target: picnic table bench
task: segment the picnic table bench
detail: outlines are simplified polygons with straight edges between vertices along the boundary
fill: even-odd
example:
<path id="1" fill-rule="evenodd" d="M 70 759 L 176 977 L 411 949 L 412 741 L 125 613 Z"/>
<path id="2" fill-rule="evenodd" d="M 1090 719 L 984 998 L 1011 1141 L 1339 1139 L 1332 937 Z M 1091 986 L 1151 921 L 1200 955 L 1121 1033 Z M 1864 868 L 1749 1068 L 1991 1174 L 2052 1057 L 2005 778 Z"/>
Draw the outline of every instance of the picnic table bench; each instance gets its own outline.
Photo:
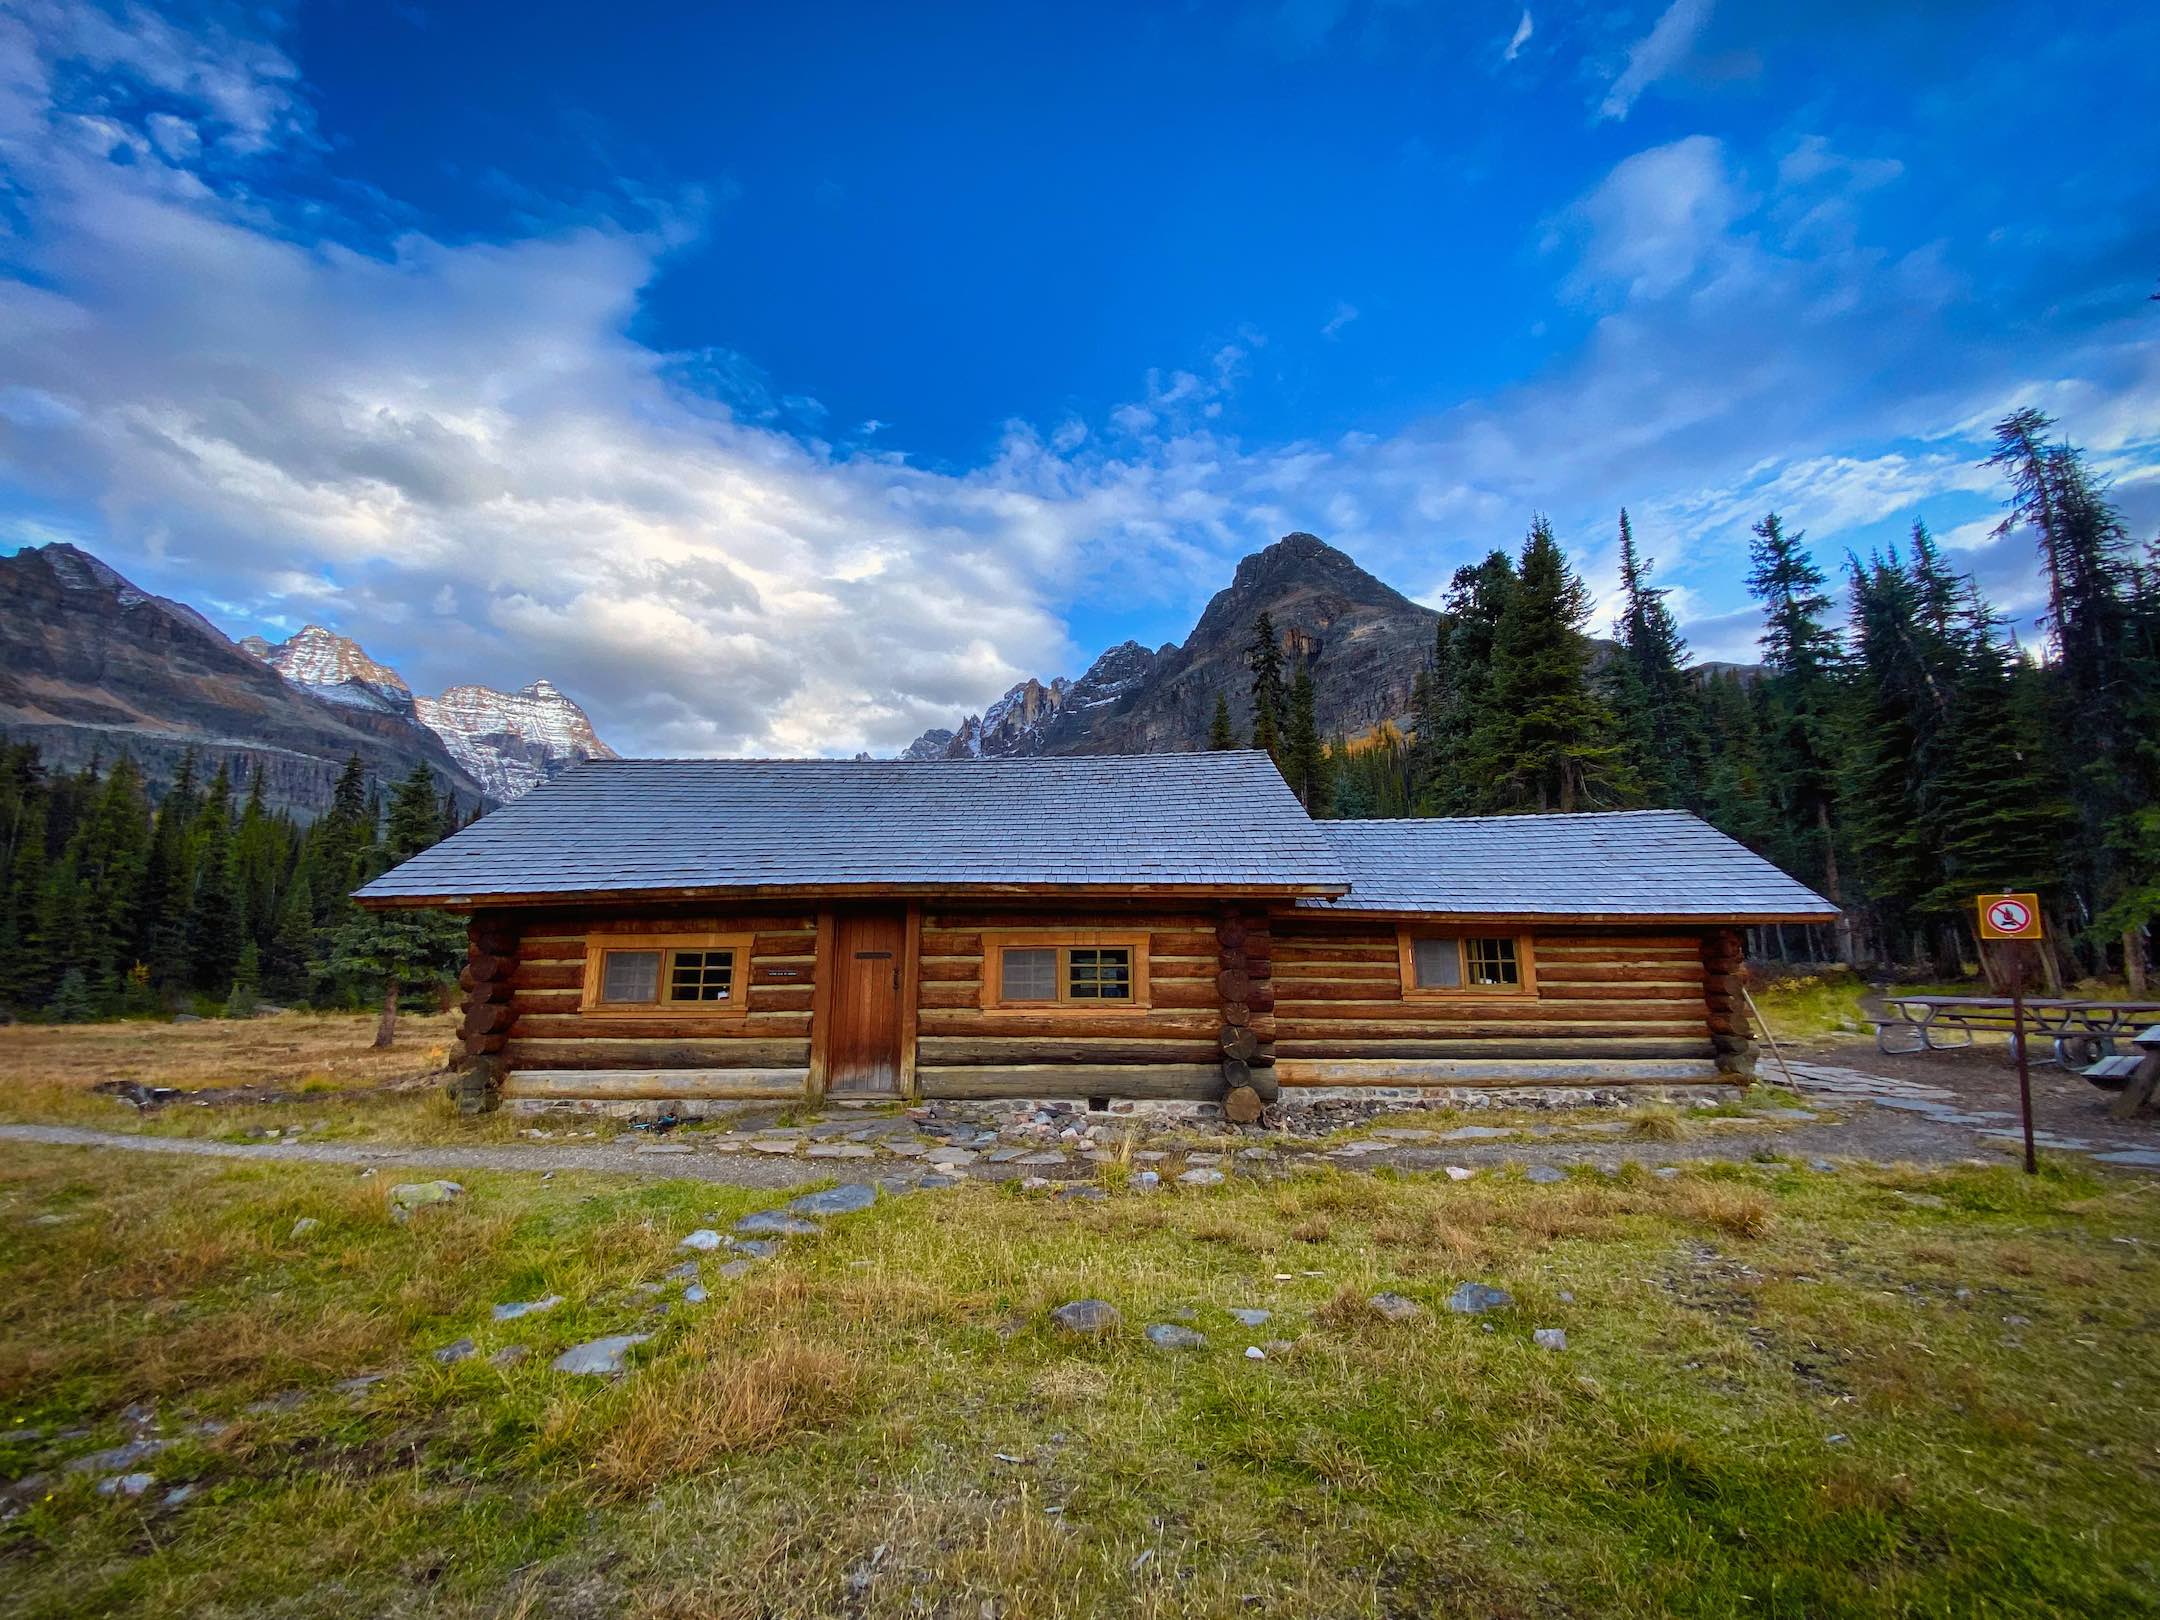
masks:
<path id="1" fill-rule="evenodd" d="M 2018 1038 L 2013 1026 L 2013 1001 L 2007 996 L 1885 995 L 1885 1016 L 1874 1020 L 1879 1050 L 1891 1055 L 1956 1049 L 1972 1045 L 1978 1032 L 2004 1033 Z M 2037 1059 L 2082 1071 L 2116 1055 L 2116 1044 L 2140 1023 L 2160 1014 L 2160 1002 L 2104 1002 L 2058 998 L 2025 999 L 2025 1034 L 2048 1041 L 2051 1055 Z"/>

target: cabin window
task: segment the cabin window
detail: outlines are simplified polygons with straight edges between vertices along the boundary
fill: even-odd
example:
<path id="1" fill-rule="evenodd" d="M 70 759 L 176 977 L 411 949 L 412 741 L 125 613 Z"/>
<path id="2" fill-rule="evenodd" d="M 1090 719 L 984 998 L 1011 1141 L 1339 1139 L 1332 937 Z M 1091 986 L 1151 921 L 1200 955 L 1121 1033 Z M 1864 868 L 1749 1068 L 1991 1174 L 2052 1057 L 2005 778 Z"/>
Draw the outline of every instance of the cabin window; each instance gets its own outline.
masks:
<path id="1" fill-rule="evenodd" d="M 1016 934 L 1003 936 L 986 933 L 983 1005 L 988 1008 L 1106 1011 L 1146 1006 L 1146 936 Z"/>
<path id="2" fill-rule="evenodd" d="M 1399 938 L 1402 987 L 1404 996 L 1527 996 L 1535 994 L 1531 946 L 1527 936 L 1439 933 L 1404 929 Z"/>
<path id="3" fill-rule="evenodd" d="M 588 943 L 582 1011 L 593 1014 L 661 1016 L 686 1015 L 705 1017 L 746 1013 L 750 946 L 749 935 L 698 935 L 676 936 L 590 936 Z"/>

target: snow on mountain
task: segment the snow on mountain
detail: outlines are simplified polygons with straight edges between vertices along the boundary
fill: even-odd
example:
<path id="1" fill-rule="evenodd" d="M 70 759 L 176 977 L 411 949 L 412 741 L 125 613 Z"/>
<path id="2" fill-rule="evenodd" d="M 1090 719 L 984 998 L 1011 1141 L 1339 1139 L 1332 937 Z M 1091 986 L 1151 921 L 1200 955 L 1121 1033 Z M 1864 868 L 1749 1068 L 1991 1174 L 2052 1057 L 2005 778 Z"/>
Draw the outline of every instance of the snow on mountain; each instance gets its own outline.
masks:
<path id="1" fill-rule="evenodd" d="M 507 802 L 579 760 L 617 758 L 615 751 L 598 738 L 585 711 L 542 678 L 511 694 L 474 684 L 449 687 L 439 699 L 417 698 L 414 703 L 418 719 L 441 737 L 448 751 L 495 795 Z"/>
<path id="2" fill-rule="evenodd" d="M 1054 751 L 1073 742 L 1092 725 L 1094 714 L 1116 705 L 1144 684 L 1162 655 L 1129 640 L 1103 653 L 1084 675 L 1075 680 L 1059 677 L 1046 685 L 1033 677 L 1015 685 L 980 716 L 968 715 L 956 732 L 939 728 L 926 732 L 902 752 L 901 758 L 918 760 L 984 757 L 1028 757 Z"/>
<path id="3" fill-rule="evenodd" d="M 618 757 L 597 735 L 584 711 L 547 680 L 536 681 L 513 694 L 474 684 L 453 686 L 436 699 L 415 695 L 397 671 L 371 658 L 355 641 L 313 624 L 278 645 L 252 635 L 237 644 L 316 697 L 356 708 L 374 709 L 409 717 L 436 734 L 450 755 L 493 797 L 506 803 L 581 759 Z"/>

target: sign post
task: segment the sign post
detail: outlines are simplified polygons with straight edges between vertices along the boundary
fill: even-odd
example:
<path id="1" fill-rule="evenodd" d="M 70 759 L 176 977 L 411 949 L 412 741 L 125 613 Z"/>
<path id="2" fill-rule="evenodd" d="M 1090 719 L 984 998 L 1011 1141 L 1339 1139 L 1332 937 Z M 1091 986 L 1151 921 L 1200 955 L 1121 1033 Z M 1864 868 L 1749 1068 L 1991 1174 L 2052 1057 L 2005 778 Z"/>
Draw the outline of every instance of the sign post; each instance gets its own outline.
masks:
<path id="1" fill-rule="evenodd" d="M 2024 1018 L 2024 986 L 2031 964 L 2030 945 L 2044 937 L 2037 894 L 2006 892 L 1998 895 L 1977 897 L 1980 939 L 2004 942 L 2002 958 L 2011 988 L 2014 1052 L 2018 1073 L 2026 1174 L 2036 1174 L 2037 1168 Z"/>

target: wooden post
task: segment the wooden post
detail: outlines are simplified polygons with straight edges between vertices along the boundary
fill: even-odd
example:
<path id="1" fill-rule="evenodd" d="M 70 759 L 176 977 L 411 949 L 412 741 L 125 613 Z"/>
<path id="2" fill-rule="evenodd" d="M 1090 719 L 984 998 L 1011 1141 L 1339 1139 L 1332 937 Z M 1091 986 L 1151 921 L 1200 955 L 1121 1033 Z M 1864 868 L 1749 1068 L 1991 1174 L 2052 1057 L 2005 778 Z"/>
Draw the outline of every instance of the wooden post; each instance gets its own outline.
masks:
<path id="1" fill-rule="evenodd" d="M 492 1111 L 499 1104 L 504 1068 L 503 1054 L 514 1015 L 512 983 L 519 943 L 519 928 L 513 915 L 500 912 L 475 912 L 468 923 L 468 961 L 458 980 L 464 992 L 463 1013 L 449 1087 L 461 1113 L 476 1114 Z"/>

